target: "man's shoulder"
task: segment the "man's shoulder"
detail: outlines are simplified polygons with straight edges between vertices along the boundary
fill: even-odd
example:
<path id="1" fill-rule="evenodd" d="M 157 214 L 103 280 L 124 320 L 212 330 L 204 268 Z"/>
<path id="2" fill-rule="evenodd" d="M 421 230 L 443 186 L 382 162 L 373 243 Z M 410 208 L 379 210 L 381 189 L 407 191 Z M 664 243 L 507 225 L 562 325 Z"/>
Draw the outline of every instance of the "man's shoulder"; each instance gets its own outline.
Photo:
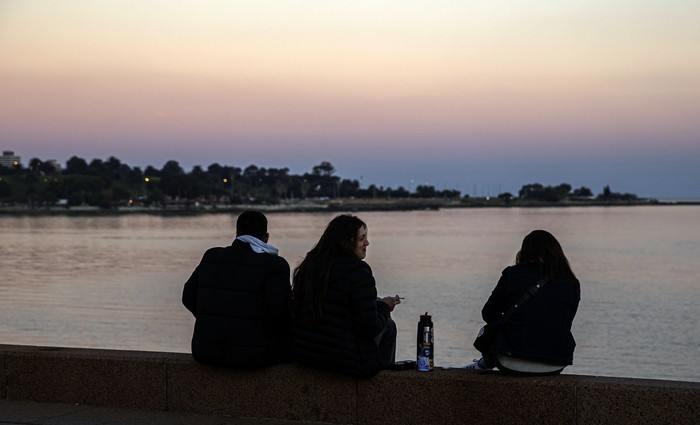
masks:
<path id="1" fill-rule="evenodd" d="M 225 252 L 228 247 L 213 247 L 206 250 L 203 256 L 204 260 L 210 260 L 214 258 L 216 258 Z"/>
<path id="2" fill-rule="evenodd" d="M 237 259 L 242 258 L 246 255 L 245 250 L 246 249 L 239 246 L 231 245 L 232 246 L 214 247 L 210 248 L 204 253 L 203 257 L 202 262 L 208 263 L 217 262 L 235 262 Z"/>
<path id="3" fill-rule="evenodd" d="M 282 268 L 289 269 L 290 267 L 286 259 L 277 255 L 268 253 L 255 253 L 248 244 L 240 241 L 235 241 L 232 245 L 223 247 L 212 247 L 205 252 L 203 259 L 204 262 L 223 262 L 277 269 Z"/>
<path id="4" fill-rule="evenodd" d="M 258 253 L 254 252 L 250 245 L 244 242 L 235 241 L 231 248 L 231 255 L 235 260 L 245 264 L 273 269 L 278 268 L 284 268 L 289 269 L 289 264 L 284 258 L 278 255 L 269 253 Z"/>
<path id="5" fill-rule="evenodd" d="M 289 264 L 286 259 L 278 255 L 271 254 L 266 253 L 254 254 L 261 257 L 265 261 L 277 267 L 283 267 L 288 269 L 290 268 Z"/>

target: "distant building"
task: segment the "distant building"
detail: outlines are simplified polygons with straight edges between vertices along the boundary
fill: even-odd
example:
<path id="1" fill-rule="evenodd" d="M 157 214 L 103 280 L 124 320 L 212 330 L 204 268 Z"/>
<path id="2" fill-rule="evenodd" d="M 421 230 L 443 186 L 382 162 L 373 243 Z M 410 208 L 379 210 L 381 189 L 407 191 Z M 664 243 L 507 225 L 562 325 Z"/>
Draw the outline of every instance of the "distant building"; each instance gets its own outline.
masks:
<path id="1" fill-rule="evenodd" d="M 3 151 L 3 155 L 0 158 L 0 165 L 9 168 L 13 168 L 19 165 L 21 160 L 20 156 L 15 155 L 13 151 Z"/>

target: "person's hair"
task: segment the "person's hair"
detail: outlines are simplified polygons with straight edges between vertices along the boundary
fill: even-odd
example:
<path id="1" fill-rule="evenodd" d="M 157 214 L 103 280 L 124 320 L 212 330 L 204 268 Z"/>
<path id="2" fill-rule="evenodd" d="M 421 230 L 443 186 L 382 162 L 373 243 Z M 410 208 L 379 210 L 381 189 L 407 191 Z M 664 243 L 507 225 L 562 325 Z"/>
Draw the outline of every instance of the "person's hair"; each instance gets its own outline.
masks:
<path id="1" fill-rule="evenodd" d="M 538 266 L 543 276 L 546 276 L 552 279 L 561 277 L 564 278 L 576 279 L 567 259 L 560 244 L 552 234 L 544 230 L 534 230 L 526 236 L 523 240 L 521 248 L 516 257 L 516 264 L 532 264 Z"/>
<path id="2" fill-rule="evenodd" d="M 321 306 L 326 293 L 330 272 L 336 258 L 342 254 L 354 255 L 354 246 L 359 228 L 366 228 L 366 224 L 357 217 L 348 214 L 335 217 L 327 226 L 320 239 L 294 271 L 292 281 L 292 302 L 295 311 L 302 311 L 304 317 L 310 318 L 313 323 L 322 319 Z"/>
<path id="3" fill-rule="evenodd" d="M 258 211 L 245 211 L 238 216 L 236 224 L 236 233 L 238 236 L 249 235 L 262 240 L 267 235 L 267 219 L 263 213 Z"/>

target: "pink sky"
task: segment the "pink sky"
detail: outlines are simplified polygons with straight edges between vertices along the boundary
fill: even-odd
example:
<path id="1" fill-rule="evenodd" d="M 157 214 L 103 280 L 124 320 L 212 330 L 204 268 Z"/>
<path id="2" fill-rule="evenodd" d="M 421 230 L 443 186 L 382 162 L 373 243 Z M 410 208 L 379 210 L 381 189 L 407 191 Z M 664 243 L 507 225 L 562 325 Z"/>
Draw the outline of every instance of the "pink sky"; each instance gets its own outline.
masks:
<path id="1" fill-rule="evenodd" d="M 251 1 L 173 2 L 7 1 L 0 3 L 0 148 L 14 151 L 27 161 L 32 157 L 64 161 L 74 154 L 86 158 L 115 156 L 132 165 L 161 165 L 173 158 L 186 167 L 215 163 L 285 167 L 302 173 L 324 160 L 332 161 L 341 176 L 389 186 L 407 185 L 411 180 L 473 192 L 475 186 L 515 192 L 525 183 L 586 185 L 598 192 L 604 185 L 646 196 L 700 196 L 700 29 L 693 18 L 694 2 L 561 1 L 515 2 L 362 2 L 287 1 L 270 3 Z"/>

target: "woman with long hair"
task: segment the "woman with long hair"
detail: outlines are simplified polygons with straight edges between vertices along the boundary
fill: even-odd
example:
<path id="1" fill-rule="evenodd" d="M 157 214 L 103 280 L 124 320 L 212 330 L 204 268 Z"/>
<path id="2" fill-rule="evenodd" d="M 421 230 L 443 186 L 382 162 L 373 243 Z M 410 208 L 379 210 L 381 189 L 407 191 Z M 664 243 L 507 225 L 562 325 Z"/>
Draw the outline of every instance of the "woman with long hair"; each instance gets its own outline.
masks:
<path id="1" fill-rule="evenodd" d="M 291 308 L 293 317 L 292 350 L 294 359 L 304 364 L 358 376 L 370 376 L 394 362 L 396 336 L 396 327 L 389 314 L 400 301 L 399 296 L 377 299 L 376 284 L 369 265 L 364 261 L 369 243 L 366 224 L 357 217 L 350 215 L 339 215 L 329 223 L 320 239 L 293 272 L 293 279 Z"/>
<path id="2" fill-rule="evenodd" d="M 573 272 L 560 244 L 552 234 L 543 230 L 535 230 L 528 234 L 523 240 L 514 265 L 504 269 L 499 281 L 482 310 L 482 316 L 488 325 L 498 322 L 505 314 L 508 318 L 501 326 L 492 343 L 482 353 L 483 358 L 465 367 L 469 369 L 491 369 L 495 367 L 504 372 L 519 374 L 556 374 L 572 363 L 575 343 L 571 330 L 580 299 L 580 284 Z"/>

